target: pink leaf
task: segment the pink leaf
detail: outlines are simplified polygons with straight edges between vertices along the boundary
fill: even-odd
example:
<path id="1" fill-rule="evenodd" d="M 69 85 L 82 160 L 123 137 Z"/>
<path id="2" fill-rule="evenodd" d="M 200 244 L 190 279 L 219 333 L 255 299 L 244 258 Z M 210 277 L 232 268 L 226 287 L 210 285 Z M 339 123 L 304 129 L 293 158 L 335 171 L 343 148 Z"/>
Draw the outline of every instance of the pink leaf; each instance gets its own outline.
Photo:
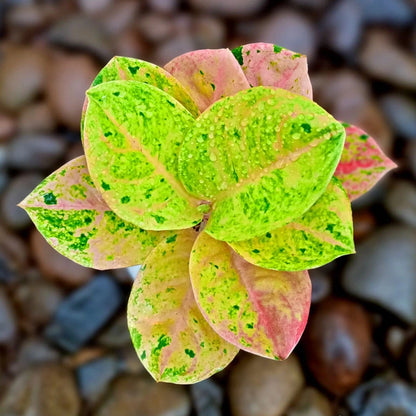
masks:
<path id="1" fill-rule="evenodd" d="M 200 111 L 203 111 L 213 103 L 221 98 L 233 95 L 239 91 L 246 89 L 250 87 L 244 74 L 238 63 L 229 49 L 223 49 L 211 50 L 207 49 L 194 51 L 187 53 L 175 58 L 165 65 L 165 69 L 169 72 L 183 85 L 197 105 Z"/>
<path id="2" fill-rule="evenodd" d="M 389 171 L 398 166 L 385 155 L 378 145 L 375 140 L 358 127 L 344 123 L 346 134 L 346 139 L 344 148 L 340 162 L 335 172 L 335 176 L 340 179 L 351 200 L 355 200 L 368 191 Z"/>
<path id="3" fill-rule="evenodd" d="M 267 43 L 254 43 L 241 46 L 233 50 L 234 55 L 241 65 L 245 75 L 251 87 L 261 86 L 271 86 L 285 89 L 312 99 L 312 88 L 308 73 L 307 59 L 305 55 L 293 52 L 279 46 Z"/>

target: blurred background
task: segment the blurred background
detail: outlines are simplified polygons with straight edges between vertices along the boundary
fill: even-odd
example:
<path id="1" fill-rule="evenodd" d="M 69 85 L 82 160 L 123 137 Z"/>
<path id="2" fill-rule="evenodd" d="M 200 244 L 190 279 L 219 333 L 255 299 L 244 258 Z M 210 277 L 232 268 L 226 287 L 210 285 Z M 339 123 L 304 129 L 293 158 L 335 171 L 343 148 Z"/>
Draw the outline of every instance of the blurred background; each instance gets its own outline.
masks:
<path id="1" fill-rule="evenodd" d="M 416 416 L 416 163 L 416 0 L 79 0 L 0 0 L 0 416 L 221 416 Z M 193 49 L 231 47 L 257 41 L 271 42 L 308 55 L 315 100 L 337 118 L 358 125 L 375 137 L 385 152 L 398 163 L 399 168 L 353 206 L 357 254 L 312 272 L 313 302 L 308 328 L 291 358 L 280 363 L 241 353 L 230 367 L 209 380 L 189 387 L 153 383 L 136 357 L 126 326 L 126 304 L 131 282 L 126 270 L 100 273 L 71 263 L 49 247 L 33 226 L 27 215 L 15 206 L 46 176 L 66 161 L 81 154 L 79 123 L 84 93 L 100 68 L 115 54 L 141 58 L 162 65 L 177 55 Z"/>

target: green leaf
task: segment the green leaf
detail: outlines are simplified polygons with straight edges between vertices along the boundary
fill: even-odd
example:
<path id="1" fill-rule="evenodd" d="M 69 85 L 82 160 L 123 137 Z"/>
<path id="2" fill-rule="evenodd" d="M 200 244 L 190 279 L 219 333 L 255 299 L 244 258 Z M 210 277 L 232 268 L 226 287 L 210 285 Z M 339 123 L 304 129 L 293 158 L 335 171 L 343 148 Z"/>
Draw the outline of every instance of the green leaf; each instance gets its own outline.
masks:
<path id="1" fill-rule="evenodd" d="M 299 271 L 319 267 L 343 255 L 354 253 L 353 228 L 351 207 L 348 197 L 339 180 L 333 178 L 325 192 L 311 208 L 302 217 L 283 227 L 278 228 L 259 237 L 244 241 L 230 243 L 233 249 L 247 261 L 258 266 L 270 269 L 289 271 Z"/>
<path id="2" fill-rule="evenodd" d="M 167 230 L 187 228 L 198 224 L 202 218 L 200 205 L 201 201 L 194 198 L 186 192 L 178 176 L 177 157 L 185 134 L 194 123 L 193 117 L 181 104 L 167 94 L 150 85 L 133 81 L 112 81 L 94 87 L 87 92 L 89 103 L 86 114 L 84 133 L 84 147 L 90 173 L 93 181 L 107 203 L 118 216 L 147 230 Z"/>
<path id="3" fill-rule="evenodd" d="M 368 191 L 389 171 L 397 167 L 397 165 L 385 155 L 378 145 L 377 142 L 364 131 L 358 127 L 344 123 L 346 134 L 345 146 L 341 158 L 340 162 L 335 172 L 336 177 L 342 181 L 343 185 L 347 192 L 351 201 L 356 199 Z"/>
<path id="4" fill-rule="evenodd" d="M 114 214 L 103 200 L 99 192 L 95 189 L 87 169 L 85 157 L 82 156 L 70 161 L 48 177 L 19 205 L 28 212 L 36 226 L 51 246 L 55 248 L 58 252 L 81 265 L 98 269 L 107 269 L 124 267 L 141 264 L 153 248 L 163 239 L 167 238 L 172 233 L 147 231 L 141 229 L 121 219 Z"/>
<path id="5" fill-rule="evenodd" d="M 232 51 L 240 65 L 251 87 L 262 86 L 271 86 L 285 89 L 312 99 L 312 86 L 308 75 L 307 56 L 294 52 L 273 44 L 260 42 L 244 45 L 236 48 Z"/>
<path id="6" fill-rule="evenodd" d="M 268 358 L 283 359 L 287 357 L 298 342 L 307 322 L 311 298 L 311 283 L 307 272 L 286 272 L 269 270 L 252 265 L 239 256 L 225 243 L 212 238 L 204 232 L 199 235 L 193 248 L 190 263 L 190 273 L 195 296 L 204 316 L 217 333 L 231 343 L 242 349 Z"/>
<path id="7" fill-rule="evenodd" d="M 134 283 L 128 305 L 128 325 L 136 351 L 145 367 L 156 380 L 182 384 L 194 383 L 202 380 L 221 370 L 231 362 L 239 350 L 215 333 L 203 317 L 195 301 L 190 281 L 189 270 L 189 258 L 197 233 L 191 229 L 181 231 L 160 243 L 149 256 Z"/>
<path id="8" fill-rule="evenodd" d="M 204 111 L 214 102 L 226 96 L 231 96 L 239 91 L 250 88 L 250 86 L 242 70 L 229 49 L 206 49 L 188 52 L 177 57 L 165 65 L 165 69 L 173 75 L 187 90 L 198 106 L 200 112 Z"/>
<path id="9" fill-rule="evenodd" d="M 184 141 L 179 157 L 179 172 L 186 189 L 194 196 L 212 202 L 213 209 L 205 231 L 215 238 L 227 241 L 240 241 L 258 236 L 290 222 L 305 213 L 325 190 L 340 158 L 345 138 L 345 131 L 341 124 L 315 103 L 306 98 L 282 89 L 256 87 L 218 101 L 207 111 L 201 115 Z"/>

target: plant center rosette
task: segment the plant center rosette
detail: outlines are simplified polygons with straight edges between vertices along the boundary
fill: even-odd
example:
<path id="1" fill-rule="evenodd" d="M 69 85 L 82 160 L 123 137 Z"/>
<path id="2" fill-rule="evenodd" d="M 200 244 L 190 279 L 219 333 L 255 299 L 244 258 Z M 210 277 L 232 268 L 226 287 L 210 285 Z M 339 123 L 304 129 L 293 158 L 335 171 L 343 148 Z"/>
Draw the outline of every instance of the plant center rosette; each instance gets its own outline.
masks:
<path id="1" fill-rule="evenodd" d="M 305 56 L 271 44 L 257 43 L 243 46 L 231 51 L 227 49 L 195 51 L 179 56 L 162 68 L 138 59 L 115 57 L 102 69 L 87 92 L 81 128 L 85 156 L 74 159 L 45 179 L 21 204 L 49 243 L 62 254 L 82 265 L 104 270 L 142 264 L 132 289 L 128 307 L 128 323 L 134 345 L 143 364 L 156 380 L 185 384 L 203 380 L 228 365 L 240 349 L 272 359 L 285 359 L 296 345 L 305 327 L 310 306 L 311 284 L 307 269 L 321 266 L 340 256 L 354 253 L 353 228 L 350 202 L 370 189 L 380 177 L 395 166 L 382 152 L 374 140 L 357 127 L 340 123 L 313 101 Z"/>

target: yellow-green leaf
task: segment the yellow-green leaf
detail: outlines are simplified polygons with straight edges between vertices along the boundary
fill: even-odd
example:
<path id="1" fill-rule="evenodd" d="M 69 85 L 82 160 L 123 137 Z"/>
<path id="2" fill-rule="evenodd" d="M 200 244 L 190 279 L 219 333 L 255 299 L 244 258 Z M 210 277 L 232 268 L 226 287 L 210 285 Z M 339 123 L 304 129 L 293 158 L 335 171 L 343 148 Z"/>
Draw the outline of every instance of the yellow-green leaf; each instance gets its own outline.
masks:
<path id="1" fill-rule="evenodd" d="M 181 178 L 187 190 L 196 197 L 212 202 L 213 209 L 205 231 L 215 238 L 227 241 L 240 241 L 258 236 L 290 222 L 305 213 L 325 190 L 340 159 L 345 137 L 345 131 L 342 125 L 318 105 L 304 97 L 282 89 L 261 86 L 244 91 L 218 101 L 199 117 L 183 143 L 179 157 L 179 169 Z"/>
<path id="2" fill-rule="evenodd" d="M 36 226 L 52 247 L 65 256 L 82 265 L 99 269 L 107 269 L 125 267 L 140 264 L 160 241 L 168 237 L 172 233 L 164 232 L 145 231 L 117 217 L 110 209 L 94 186 L 87 169 L 85 157 L 81 156 L 69 162 L 48 177 L 19 205 L 28 212 Z"/>
<path id="3" fill-rule="evenodd" d="M 311 294 L 311 283 L 307 272 L 280 272 L 257 267 L 247 262 L 237 254 L 225 243 L 214 239 L 204 232 L 199 235 L 193 248 L 190 263 L 190 273 L 196 299 L 204 315 L 216 332 L 228 341 L 242 349 L 268 358 L 283 359 L 287 357 L 298 342 L 306 324 L 310 306 Z"/>
<path id="4" fill-rule="evenodd" d="M 276 229 L 261 236 L 249 240 L 237 242 L 230 244 L 238 254 L 251 263 L 269 269 L 289 271 L 299 271 L 318 267 L 330 262 L 340 256 L 354 253 L 353 228 L 351 208 L 349 199 L 339 180 L 333 178 L 325 192 L 311 208 L 302 217 L 287 225 Z"/>
<path id="5" fill-rule="evenodd" d="M 91 177 L 107 203 L 118 216 L 147 230 L 168 230 L 192 227 L 201 221 L 203 215 L 199 206 L 201 202 L 187 193 L 178 177 L 177 158 L 184 136 L 194 123 L 193 117 L 180 103 L 164 92 L 150 85 L 133 81 L 112 81 L 94 87 L 87 92 L 89 102 L 86 114 L 84 130 L 84 148 Z"/>
<path id="6" fill-rule="evenodd" d="M 133 285 L 128 306 L 128 323 L 134 346 L 144 366 L 156 380 L 182 384 L 194 383 L 207 378 L 227 366 L 239 350 L 217 335 L 202 315 L 196 303 L 191 286 L 189 272 L 189 258 L 197 233 L 191 229 L 180 231 L 161 242 L 147 258 Z"/>

